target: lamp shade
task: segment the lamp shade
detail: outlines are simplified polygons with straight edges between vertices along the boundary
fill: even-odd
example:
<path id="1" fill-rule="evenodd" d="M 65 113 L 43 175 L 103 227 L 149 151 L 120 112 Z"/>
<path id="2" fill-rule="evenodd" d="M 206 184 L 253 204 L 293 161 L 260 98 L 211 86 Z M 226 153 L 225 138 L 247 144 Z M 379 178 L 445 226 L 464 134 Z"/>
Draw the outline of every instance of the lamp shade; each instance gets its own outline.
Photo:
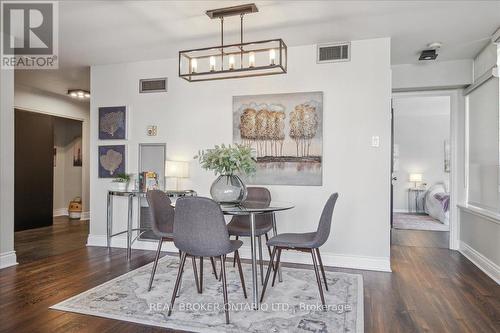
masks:
<path id="1" fill-rule="evenodd" d="M 169 178 L 188 178 L 189 176 L 189 166 L 188 162 L 182 161 L 166 161 L 165 166 L 165 176 Z"/>
<path id="2" fill-rule="evenodd" d="M 421 182 L 423 178 L 423 175 L 421 174 L 416 173 L 412 173 L 411 175 L 410 173 L 409 180 L 411 182 Z"/>

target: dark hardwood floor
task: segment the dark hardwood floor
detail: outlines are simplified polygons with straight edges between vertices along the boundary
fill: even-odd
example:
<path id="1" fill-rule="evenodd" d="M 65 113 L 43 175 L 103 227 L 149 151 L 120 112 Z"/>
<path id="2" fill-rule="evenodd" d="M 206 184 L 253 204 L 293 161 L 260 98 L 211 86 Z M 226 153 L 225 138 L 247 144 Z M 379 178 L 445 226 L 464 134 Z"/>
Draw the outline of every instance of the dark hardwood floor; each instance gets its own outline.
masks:
<path id="1" fill-rule="evenodd" d="M 22 264 L 38 260 L 50 256 L 61 254 L 84 247 L 87 241 L 87 237 L 89 232 L 89 221 L 71 220 L 66 216 L 54 217 L 52 226 L 15 232 L 14 241 L 14 245 L 18 262 Z"/>
<path id="2" fill-rule="evenodd" d="M 391 239 L 393 245 L 405 246 L 422 247 L 428 247 L 448 249 L 449 247 L 449 232 L 444 231 L 410 230 L 405 230 L 392 228 Z"/>
<path id="3" fill-rule="evenodd" d="M 437 248 L 392 245 L 391 250 L 393 273 L 328 268 L 328 270 L 342 271 L 362 274 L 364 279 L 364 314 L 365 332 L 500 332 L 500 287 L 458 252 Z M 34 230 L 29 241 L 24 238 L 31 251 L 23 247 L 22 243 L 16 244 L 16 248 L 26 260 L 22 259 L 20 265 L 0 270 L 0 332 L 172 332 L 169 330 L 102 318 L 51 310 L 50 306 L 152 261 L 154 257 L 154 252 L 134 250 L 131 261 L 127 262 L 124 249 L 114 249 L 110 252 L 105 248 L 85 247 L 86 234 L 82 230 L 78 244 L 68 244 L 63 233 L 55 237 L 56 231 L 50 232 L 44 229 L 38 235 Z M 43 248 L 46 255 L 28 254 Z M 63 224 L 55 225 L 54 229 L 64 230 Z"/>

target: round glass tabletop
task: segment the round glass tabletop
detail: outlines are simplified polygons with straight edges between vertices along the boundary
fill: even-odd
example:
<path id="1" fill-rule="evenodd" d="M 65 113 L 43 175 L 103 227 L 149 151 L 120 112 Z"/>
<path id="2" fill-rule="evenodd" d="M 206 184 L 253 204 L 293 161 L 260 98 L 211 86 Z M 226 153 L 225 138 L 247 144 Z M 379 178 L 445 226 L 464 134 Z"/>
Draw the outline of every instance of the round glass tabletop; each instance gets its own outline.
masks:
<path id="1" fill-rule="evenodd" d="M 280 211 L 287 210 L 294 208 L 294 204 L 287 202 L 272 201 L 268 203 L 253 201 L 246 201 L 238 205 L 221 205 L 221 209 L 224 214 L 237 215 L 247 215 L 253 213 L 264 213 Z"/>

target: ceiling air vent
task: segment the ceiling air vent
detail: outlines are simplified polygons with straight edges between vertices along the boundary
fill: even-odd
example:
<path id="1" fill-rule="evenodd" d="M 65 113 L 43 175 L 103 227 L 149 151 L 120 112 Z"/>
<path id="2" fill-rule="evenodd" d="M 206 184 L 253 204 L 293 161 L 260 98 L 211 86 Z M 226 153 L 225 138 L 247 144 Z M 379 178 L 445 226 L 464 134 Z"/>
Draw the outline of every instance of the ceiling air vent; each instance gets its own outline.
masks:
<path id="1" fill-rule="evenodd" d="M 152 79 L 141 79 L 140 82 L 140 90 L 139 88 L 140 93 L 161 92 L 166 92 L 167 90 L 167 78 L 156 78 Z"/>
<path id="2" fill-rule="evenodd" d="M 350 42 L 343 42 L 341 43 L 334 43 L 324 44 L 318 45 L 317 50 L 317 63 L 322 63 L 339 62 L 350 61 Z"/>

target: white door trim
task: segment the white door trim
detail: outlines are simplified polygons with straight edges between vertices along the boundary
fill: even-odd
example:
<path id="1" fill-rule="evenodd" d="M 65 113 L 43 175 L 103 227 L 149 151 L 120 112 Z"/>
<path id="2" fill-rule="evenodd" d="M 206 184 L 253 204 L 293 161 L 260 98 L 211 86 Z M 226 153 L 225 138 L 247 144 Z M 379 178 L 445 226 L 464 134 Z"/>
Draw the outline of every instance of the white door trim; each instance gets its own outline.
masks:
<path id="1" fill-rule="evenodd" d="M 466 190 L 460 185 L 460 169 L 464 164 L 460 157 L 460 150 L 464 149 L 464 143 L 460 138 L 460 120 L 461 114 L 464 114 L 464 106 L 462 94 L 462 89 L 454 89 L 452 90 L 438 90 L 420 91 L 398 92 L 393 92 L 392 97 L 397 98 L 422 97 L 429 96 L 448 96 L 450 99 L 450 137 L 451 153 L 450 186 L 450 231 L 449 248 L 453 250 L 459 250 L 460 242 L 459 210 L 458 205 Z"/>

